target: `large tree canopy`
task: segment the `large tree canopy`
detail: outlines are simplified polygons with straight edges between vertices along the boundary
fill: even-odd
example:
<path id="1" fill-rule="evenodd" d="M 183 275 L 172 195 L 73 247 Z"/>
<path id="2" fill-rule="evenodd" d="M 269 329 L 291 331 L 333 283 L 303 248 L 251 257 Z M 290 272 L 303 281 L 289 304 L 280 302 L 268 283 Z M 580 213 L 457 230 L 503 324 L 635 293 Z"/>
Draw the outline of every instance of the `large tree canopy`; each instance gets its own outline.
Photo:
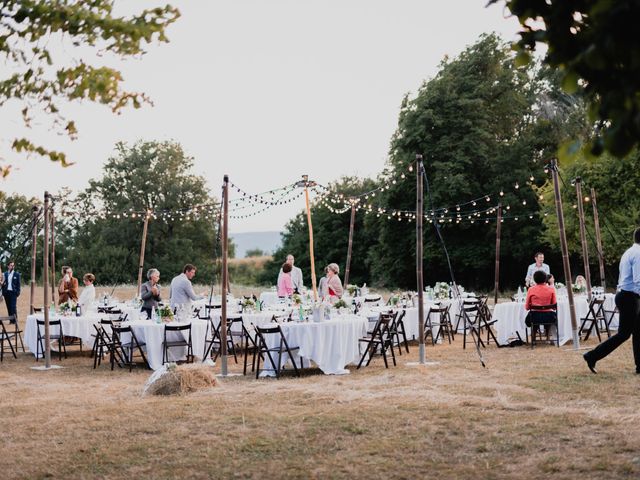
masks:
<path id="1" fill-rule="evenodd" d="M 24 125 L 42 124 L 45 117 L 51 119 L 50 128 L 75 140 L 78 131 L 75 121 L 63 114 L 65 102 L 87 100 L 104 104 L 117 114 L 126 106 L 139 107 L 150 100 L 143 93 L 125 91 L 122 87 L 123 78 L 118 70 L 104 65 L 97 65 L 95 53 L 93 62 L 88 61 L 87 47 L 100 54 L 100 62 L 108 62 L 111 56 L 125 57 L 143 54 L 145 45 L 155 41 L 166 42 L 165 28 L 179 17 L 179 11 L 169 5 L 145 10 L 135 15 L 123 17 L 114 15 L 114 0 L 5 0 L 0 3 L 0 56 L 5 66 L 5 78 L 0 79 L 0 107 L 13 103 L 20 105 Z M 16 152 L 30 152 L 45 156 L 64 165 L 69 163 L 64 153 L 35 143 L 27 137 L 8 139 Z M 0 166 L 2 175 L 7 176 L 11 166 L 4 161 Z M 54 53 L 52 40 L 65 46 Z"/>
<path id="2" fill-rule="evenodd" d="M 563 86 L 568 93 L 581 93 L 589 103 L 590 118 L 595 124 L 599 133 L 592 144 L 592 152 L 598 154 L 605 149 L 618 157 L 625 156 L 640 140 L 640 45 L 640 37 L 636 34 L 640 17 L 640 2 L 632 0 L 546 0 L 505 0 L 506 6 L 519 20 L 522 26 L 518 43 L 520 62 L 526 63 L 539 42 L 547 45 L 545 63 L 561 70 L 563 77 Z M 490 0 L 490 3 L 499 3 L 503 0 Z"/>

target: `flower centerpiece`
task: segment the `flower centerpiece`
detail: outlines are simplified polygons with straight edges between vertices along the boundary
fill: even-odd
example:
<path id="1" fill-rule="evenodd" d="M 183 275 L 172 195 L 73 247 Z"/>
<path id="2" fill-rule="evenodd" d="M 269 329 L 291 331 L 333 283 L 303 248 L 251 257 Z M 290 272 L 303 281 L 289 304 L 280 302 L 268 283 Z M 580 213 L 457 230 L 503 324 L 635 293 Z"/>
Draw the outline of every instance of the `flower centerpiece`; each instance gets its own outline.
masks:
<path id="1" fill-rule="evenodd" d="M 554 285 L 556 289 L 560 289 L 565 288 L 565 285 L 563 283 L 559 282 L 555 282 Z"/>
<path id="2" fill-rule="evenodd" d="M 356 296 L 358 288 L 357 285 L 353 284 L 348 284 L 347 286 L 347 290 L 349 294 L 350 297 Z"/>
<path id="3" fill-rule="evenodd" d="M 394 307 L 396 307 L 400 301 L 401 297 L 401 294 L 395 293 L 396 294 L 392 294 L 389 299 L 389 304 Z"/>
<path id="4" fill-rule="evenodd" d="M 436 283 L 433 290 L 434 290 L 434 297 L 437 299 L 445 299 L 449 298 L 449 293 L 450 287 L 448 283 L 444 282 L 436 282 Z"/>
<path id="5" fill-rule="evenodd" d="M 349 306 L 345 300 L 341 299 L 339 299 L 332 305 L 338 312 L 342 314 L 346 314 L 350 312 L 349 307 Z"/>
<path id="6" fill-rule="evenodd" d="M 573 293 L 577 293 L 581 294 L 586 292 L 586 285 L 579 283 L 575 283 L 577 284 L 572 284 L 572 289 Z"/>
<path id="7" fill-rule="evenodd" d="M 300 306 L 302 303 L 302 296 L 299 294 L 293 294 L 291 298 L 292 302 L 295 306 Z"/>
<path id="8" fill-rule="evenodd" d="M 256 308 L 256 304 L 253 298 L 249 297 L 250 298 L 245 298 L 243 299 L 241 305 L 242 303 L 243 310 L 249 310 L 247 311 L 253 310 Z"/>
<path id="9" fill-rule="evenodd" d="M 73 300 L 69 300 L 65 302 L 64 302 L 59 305 L 59 309 L 60 313 L 64 315 L 68 315 L 75 309 L 76 305 L 76 304 Z"/>
<path id="10" fill-rule="evenodd" d="M 157 314 L 161 321 L 167 323 L 165 322 L 169 322 L 173 321 L 174 317 L 173 311 L 169 305 L 158 306 Z"/>

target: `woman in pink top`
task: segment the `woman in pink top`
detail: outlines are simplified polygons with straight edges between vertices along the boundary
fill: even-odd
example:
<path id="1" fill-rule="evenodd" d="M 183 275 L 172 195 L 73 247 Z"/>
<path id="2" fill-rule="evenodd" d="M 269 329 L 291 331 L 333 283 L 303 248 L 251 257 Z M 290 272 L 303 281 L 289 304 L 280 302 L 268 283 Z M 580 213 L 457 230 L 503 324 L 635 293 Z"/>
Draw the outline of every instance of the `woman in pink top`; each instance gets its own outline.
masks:
<path id="1" fill-rule="evenodd" d="M 283 275 L 280 276 L 277 287 L 277 292 L 279 297 L 288 297 L 293 294 L 294 290 L 291 274 L 292 269 L 292 265 L 286 262 L 282 266 Z"/>

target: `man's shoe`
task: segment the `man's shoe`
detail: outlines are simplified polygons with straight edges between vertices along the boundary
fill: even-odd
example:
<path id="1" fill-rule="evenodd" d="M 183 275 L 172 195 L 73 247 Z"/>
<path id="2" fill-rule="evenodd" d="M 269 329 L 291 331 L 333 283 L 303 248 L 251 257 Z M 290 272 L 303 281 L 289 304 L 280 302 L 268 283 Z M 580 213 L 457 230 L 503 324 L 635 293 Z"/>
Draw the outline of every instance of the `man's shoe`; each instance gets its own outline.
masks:
<path id="1" fill-rule="evenodd" d="M 591 360 L 587 357 L 587 353 L 586 352 L 583 356 L 584 359 L 587 364 L 588 367 L 592 373 L 597 374 L 597 369 L 595 368 L 596 362 L 592 360 Z"/>

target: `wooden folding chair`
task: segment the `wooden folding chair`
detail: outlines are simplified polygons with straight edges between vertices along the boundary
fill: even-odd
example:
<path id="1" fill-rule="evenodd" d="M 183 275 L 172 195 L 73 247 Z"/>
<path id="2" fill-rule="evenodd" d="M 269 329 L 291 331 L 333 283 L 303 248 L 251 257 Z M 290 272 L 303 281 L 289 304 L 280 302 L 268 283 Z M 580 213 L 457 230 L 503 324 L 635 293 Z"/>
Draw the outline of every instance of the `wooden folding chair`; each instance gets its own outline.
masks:
<path id="1" fill-rule="evenodd" d="M 300 376 L 300 372 L 297 367 L 293 355 L 293 351 L 299 350 L 298 346 L 290 347 L 279 324 L 277 325 L 270 325 L 262 327 L 258 326 L 255 327 L 256 334 L 258 341 L 256 376 L 258 379 L 260 372 L 260 361 L 264 358 L 264 364 L 267 365 L 267 358 L 270 363 L 271 367 L 263 367 L 262 371 L 273 371 L 277 379 L 284 368 L 282 361 L 282 355 L 286 353 L 291 361 L 296 376 Z M 269 336 L 278 336 L 274 342 L 277 346 L 273 347 L 269 347 L 267 340 Z M 300 358 L 300 368 L 303 368 L 302 358 Z M 277 354 L 277 361 L 273 358 Z"/>

